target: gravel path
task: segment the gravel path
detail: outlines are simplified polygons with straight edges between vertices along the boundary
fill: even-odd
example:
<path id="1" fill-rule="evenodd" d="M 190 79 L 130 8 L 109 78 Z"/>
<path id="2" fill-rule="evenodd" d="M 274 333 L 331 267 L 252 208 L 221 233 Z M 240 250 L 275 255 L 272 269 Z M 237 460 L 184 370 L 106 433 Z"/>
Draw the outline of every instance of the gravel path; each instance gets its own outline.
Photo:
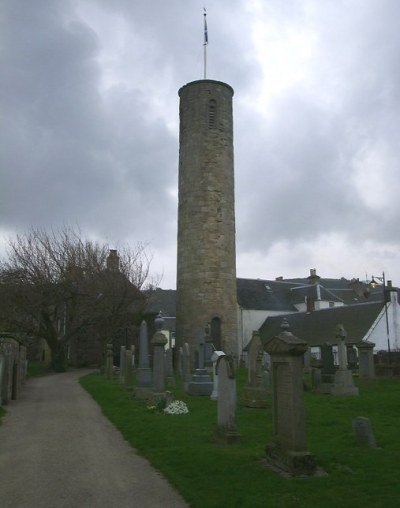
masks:
<path id="1" fill-rule="evenodd" d="M 178 493 L 172 488 L 161 474 L 154 470 L 144 458 L 138 456 L 106 418 L 102 415 L 98 406 L 79 384 L 77 379 L 89 371 L 79 370 L 29 380 L 17 401 L 12 401 L 6 407 L 7 413 L 0 428 L 0 508 L 127 508 L 131 507 L 150 508 L 184 508 L 188 506 Z"/>

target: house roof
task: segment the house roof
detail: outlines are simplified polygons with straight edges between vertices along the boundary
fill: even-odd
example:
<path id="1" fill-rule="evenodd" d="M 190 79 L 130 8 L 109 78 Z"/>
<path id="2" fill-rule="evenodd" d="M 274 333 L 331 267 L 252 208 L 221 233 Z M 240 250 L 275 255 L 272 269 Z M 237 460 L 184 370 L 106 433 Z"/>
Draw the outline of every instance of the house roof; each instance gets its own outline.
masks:
<path id="1" fill-rule="evenodd" d="M 333 344 L 337 343 L 336 334 L 336 326 L 342 323 L 347 333 L 346 343 L 357 343 L 361 341 L 376 320 L 383 307 L 383 302 L 370 302 L 357 305 L 335 307 L 316 311 L 309 313 L 302 312 L 291 314 L 275 316 L 267 318 L 259 330 L 262 343 L 264 344 L 280 333 L 282 320 L 285 318 L 288 322 L 290 326 L 290 331 L 296 336 L 304 340 L 311 346 L 318 346 L 327 342 Z"/>
<path id="2" fill-rule="evenodd" d="M 165 317 L 176 317 L 176 290 L 166 290 L 159 288 L 157 289 L 148 293 L 149 296 L 145 311 L 147 315 L 148 314 L 157 314 L 161 311 Z"/>

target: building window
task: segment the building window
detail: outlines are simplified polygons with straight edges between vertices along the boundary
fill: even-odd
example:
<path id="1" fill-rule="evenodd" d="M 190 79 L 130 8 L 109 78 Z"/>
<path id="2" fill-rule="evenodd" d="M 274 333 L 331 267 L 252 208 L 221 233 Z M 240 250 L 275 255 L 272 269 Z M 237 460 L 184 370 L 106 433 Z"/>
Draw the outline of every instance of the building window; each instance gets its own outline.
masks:
<path id="1" fill-rule="evenodd" d="M 215 128 L 216 124 L 216 101 L 213 99 L 211 99 L 209 103 L 208 120 L 209 129 L 210 128 Z"/>

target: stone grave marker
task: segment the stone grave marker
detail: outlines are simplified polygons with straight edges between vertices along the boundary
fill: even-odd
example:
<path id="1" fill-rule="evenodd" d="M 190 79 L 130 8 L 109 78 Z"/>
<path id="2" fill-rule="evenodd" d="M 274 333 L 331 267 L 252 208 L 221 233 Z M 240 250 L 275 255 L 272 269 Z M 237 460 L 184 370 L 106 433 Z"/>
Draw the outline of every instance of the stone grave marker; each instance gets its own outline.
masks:
<path id="1" fill-rule="evenodd" d="M 106 347 L 106 358 L 105 375 L 107 379 L 112 379 L 113 377 L 113 347 L 112 343 L 108 343 Z"/>
<path id="2" fill-rule="evenodd" d="M 191 379 L 190 356 L 190 347 L 188 343 L 187 342 L 183 344 L 182 357 L 182 374 L 184 389 L 186 391 L 188 391 L 188 386 Z"/>
<path id="3" fill-rule="evenodd" d="M 213 388 L 213 383 L 211 380 L 210 376 L 205 368 L 205 355 L 204 357 L 205 343 L 204 336 L 201 336 L 198 341 L 198 367 L 195 372 L 188 384 L 188 392 L 192 395 L 206 395 L 210 396 L 212 392 Z"/>
<path id="4" fill-rule="evenodd" d="M 165 361 L 164 357 L 165 351 L 165 346 L 168 341 L 164 334 L 161 332 L 164 322 L 161 311 L 155 319 L 156 331 L 152 338 L 153 354 L 153 392 L 156 396 L 165 391 Z"/>
<path id="5" fill-rule="evenodd" d="M 216 368 L 218 379 L 217 423 L 216 434 L 218 439 L 222 440 L 228 444 L 236 443 L 240 441 L 240 435 L 238 432 L 236 424 L 236 384 L 234 362 L 232 355 L 223 355 L 218 358 Z"/>
<path id="6" fill-rule="evenodd" d="M 347 354 L 347 349 L 345 341 L 347 334 L 342 324 L 336 326 L 336 336 L 338 340 L 338 347 L 339 369 L 335 372 L 334 383 L 331 390 L 332 395 L 341 396 L 349 396 L 358 395 L 358 388 L 354 386 L 354 383 L 351 370 L 348 369 Z"/>
<path id="7" fill-rule="evenodd" d="M 119 380 L 121 384 L 124 384 L 125 382 L 125 378 L 126 358 L 126 348 L 125 346 L 121 346 L 120 349 L 120 365 Z"/>
<path id="8" fill-rule="evenodd" d="M 167 385 L 174 386 L 175 384 L 175 380 L 173 370 L 173 350 L 169 347 L 165 352 L 165 367 L 166 381 Z"/>
<path id="9" fill-rule="evenodd" d="M 247 407 L 256 408 L 263 408 L 268 407 L 267 392 L 263 379 L 263 349 L 259 332 L 254 330 L 252 336 L 248 352 L 248 372 L 247 383 L 243 391 L 243 396 L 241 404 Z"/>
<path id="10" fill-rule="evenodd" d="M 131 387 L 132 383 L 132 349 L 127 349 L 125 355 L 125 386 L 127 387 Z"/>
<path id="11" fill-rule="evenodd" d="M 289 330 L 289 325 L 284 318 L 282 325 L 282 331 L 265 344 L 264 348 L 271 356 L 272 396 L 273 434 L 272 442 L 266 446 L 267 461 L 272 467 L 282 470 L 293 476 L 314 475 L 316 470 L 316 464 L 315 457 L 307 451 L 303 391 L 303 355 L 307 349 L 307 343 L 293 335 Z"/>
<path id="12" fill-rule="evenodd" d="M 376 448 L 376 443 L 375 439 L 369 419 L 364 417 L 358 417 L 353 419 L 352 426 L 356 442 L 358 445 L 372 448 Z"/>
<path id="13" fill-rule="evenodd" d="M 136 378 L 135 397 L 145 399 L 151 396 L 153 380 L 152 377 L 152 371 L 149 362 L 149 355 L 148 332 L 147 323 L 143 320 L 140 327 L 139 344 L 139 363 L 136 372 Z"/>
<path id="14" fill-rule="evenodd" d="M 218 376 L 216 370 L 216 366 L 217 362 L 220 357 L 225 356 L 225 353 L 222 351 L 214 351 L 211 358 L 213 365 L 213 390 L 210 396 L 211 400 L 217 400 L 218 398 Z"/>
<path id="15" fill-rule="evenodd" d="M 359 357 L 359 373 L 360 377 L 373 379 L 375 376 L 375 368 L 373 354 L 373 349 L 376 344 L 368 341 L 361 341 L 357 346 Z"/>

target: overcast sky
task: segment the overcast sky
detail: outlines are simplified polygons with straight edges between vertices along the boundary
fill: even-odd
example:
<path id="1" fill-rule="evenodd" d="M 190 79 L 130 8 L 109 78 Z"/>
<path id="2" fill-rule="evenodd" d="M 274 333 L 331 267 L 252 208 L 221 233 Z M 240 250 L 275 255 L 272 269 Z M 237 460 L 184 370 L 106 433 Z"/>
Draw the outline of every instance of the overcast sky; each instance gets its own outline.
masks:
<path id="1" fill-rule="evenodd" d="M 207 49 L 207 78 L 223 81 L 234 87 L 234 123 L 237 245 L 237 277 L 274 279 L 307 276 L 311 267 L 324 277 L 360 277 L 384 274 L 400 286 L 400 180 L 398 164 L 400 145 L 400 1 L 392 0 L 211 0 L 206 2 L 209 42 Z M 203 0 L 2 0 L 0 35 L 1 96 L 0 111 L 0 253 L 9 236 L 33 226 L 47 228 L 78 224 L 87 237 L 109 243 L 112 248 L 127 244 L 148 243 L 153 256 L 152 272 L 163 273 L 161 288 L 175 288 L 178 166 L 178 89 L 188 82 L 203 78 Z"/>

